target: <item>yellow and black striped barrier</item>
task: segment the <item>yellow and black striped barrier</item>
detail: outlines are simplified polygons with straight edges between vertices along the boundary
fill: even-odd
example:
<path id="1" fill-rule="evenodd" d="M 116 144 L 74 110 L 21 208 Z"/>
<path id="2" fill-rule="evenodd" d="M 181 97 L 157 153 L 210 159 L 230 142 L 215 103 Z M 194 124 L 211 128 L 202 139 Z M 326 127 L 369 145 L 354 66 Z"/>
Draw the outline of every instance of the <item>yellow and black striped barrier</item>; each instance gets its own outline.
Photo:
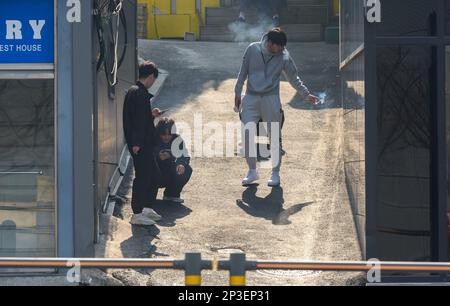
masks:
<path id="1" fill-rule="evenodd" d="M 246 284 L 246 274 L 247 266 L 246 255 L 243 253 L 234 253 L 236 254 L 231 254 L 230 259 L 230 265 L 229 269 L 230 273 L 229 285 L 232 286 L 245 286 Z"/>
<path id="2" fill-rule="evenodd" d="M 187 253 L 185 257 L 184 267 L 185 271 L 185 285 L 188 286 L 201 286 L 202 281 L 201 274 L 201 273 L 203 269 L 203 264 L 200 253 Z"/>

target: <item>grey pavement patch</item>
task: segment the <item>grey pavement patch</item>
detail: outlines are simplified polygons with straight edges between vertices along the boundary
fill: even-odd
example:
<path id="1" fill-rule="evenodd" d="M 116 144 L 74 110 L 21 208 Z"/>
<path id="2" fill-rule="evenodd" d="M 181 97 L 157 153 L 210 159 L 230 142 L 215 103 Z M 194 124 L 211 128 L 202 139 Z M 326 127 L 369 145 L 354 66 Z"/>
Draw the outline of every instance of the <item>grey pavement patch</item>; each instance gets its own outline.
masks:
<path id="1" fill-rule="evenodd" d="M 286 81 L 281 84 L 281 97 L 286 116 L 286 124 L 283 130 L 283 148 L 287 151 L 282 169 L 282 192 L 277 192 L 267 187 L 264 181 L 270 175 L 269 170 L 260 173 L 263 183 L 255 192 L 246 191 L 239 185 L 246 171 L 245 161 L 239 158 L 192 158 L 194 173 L 190 182 L 183 192 L 186 208 L 166 206 L 162 201 L 154 207 L 166 218 L 156 227 L 161 231 L 156 235 L 161 239 L 155 239 L 147 232 L 131 232 L 131 226 L 120 220 L 105 255 L 123 257 L 168 255 L 172 258 L 183 258 L 187 249 L 201 252 L 205 259 L 229 257 L 229 253 L 245 251 L 248 257 L 257 260 L 290 260 L 294 258 L 309 260 L 360 260 L 360 252 L 343 179 L 341 148 L 342 110 L 337 102 L 340 96 L 339 81 L 336 77 L 338 68 L 338 47 L 319 43 L 290 43 L 288 49 L 299 67 L 301 76 L 313 92 L 327 93 L 325 104 L 316 109 L 302 102 Z M 235 83 L 244 50 L 248 44 L 171 41 L 142 41 L 138 42 L 140 56 L 155 62 L 170 73 L 157 99 L 158 108 L 173 110 L 170 115 L 177 121 L 183 121 L 192 126 L 193 114 L 203 114 L 204 123 L 217 121 L 221 123 L 239 121 L 232 109 Z M 255 272 L 248 272 L 248 283 L 257 285 L 332 284 L 343 284 L 352 274 L 325 273 L 313 274 L 307 271 L 300 273 L 266 271 L 266 276 Z M 155 285 L 183 284 L 183 271 L 153 270 L 151 274 L 151 283 Z M 205 271 L 205 285 L 223 285 L 227 283 L 227 273 Z M 126 219 L 131 212 L 129 205 L 124 205 L 123 215 Z M 130 278 L 142 276 L 129 274 Z M 267 275 L 274 272 L 278 277 Z"/>
<path id="2" fill-rule="evenodd" d="M 124 285 L 121 281 L 117 279 L 105 272 L 101 270 L 97 269 L 82 269 L 82 271 L 81 276 L 82 274 L 81 281 L 82 285 L 87 286 L 122 286 Z"/>
<path id="3" fill-rule="evenodd" d="M 112 276 L 118 280 L 126 286 L 149 286 L 151 285 L 151 281 L 148 273 L 136 270 L 130 269 L 126 269 L 128 270 L 120 270 L 112 272 Z"/>
<path id="4" fill-rule="evenodd" d="M 230 246 L 220 247 L 208 246 L 208 247 L 212 252 L 216 252 L 219 254 L 223 255 L 227 255 L 235 253 L 245 253 L 244 248 L 239 246 Z"/>

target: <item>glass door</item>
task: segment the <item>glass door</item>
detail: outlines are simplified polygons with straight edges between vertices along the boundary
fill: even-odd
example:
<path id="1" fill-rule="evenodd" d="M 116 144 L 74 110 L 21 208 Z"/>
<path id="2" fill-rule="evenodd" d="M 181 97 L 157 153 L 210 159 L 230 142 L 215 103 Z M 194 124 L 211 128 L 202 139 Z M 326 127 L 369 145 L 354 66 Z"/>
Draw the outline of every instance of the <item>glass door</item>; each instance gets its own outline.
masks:
<path id="1" fill-rule="evenodd" d="M 447 197 L 447 217 L 449 221 L 448 228 L 447 233 L 448 231 L 448 240 L 449 242 L 448 253 L 449 262 L 450 260 L 450 170 L 449 172 L 450 166 L 450 46 L 447 46 L 446 49 L 446 88 L 446 119 L 447 151 L 447 155 L 448 153 L 447 159 L 448 183 L 449 185 L 447 189 L 448 194 Z"/>
<path id="2" fill-rule="evenodd" d="M 0 79 L 0 257 L 56 257 L 55 216 L 55 118 L 54 79 L 32 79 L 22 80 Z"/>

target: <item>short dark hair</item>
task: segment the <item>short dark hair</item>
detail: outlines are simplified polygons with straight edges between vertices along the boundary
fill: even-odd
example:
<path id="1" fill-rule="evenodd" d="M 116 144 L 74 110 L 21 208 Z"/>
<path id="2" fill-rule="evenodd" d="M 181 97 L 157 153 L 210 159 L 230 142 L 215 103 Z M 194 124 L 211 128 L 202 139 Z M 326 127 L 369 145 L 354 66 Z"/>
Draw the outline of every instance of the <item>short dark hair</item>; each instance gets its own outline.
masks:
<path id="1" fill-rule="evenodd" d="M 161 135 L 165 134 L 167 130 L 170 133 L 168 134 L 172 134 L 172 128 L 174 127 L 175 123 L 173 119 L 166 118 L 163 118 L 157 123 L 156 127 L 158 134 Z"/>
<path id="2" fill-rule="evenodd" d="M 150 75 L 154 75 L 155 78 L 157 78 L 159 74 L 159 71 L 157 65 L 154 63 L 149 61 L 145 61 L 139 65 L 139 79 L 144 79 L 150 76 Z"/>
<path id="3" fill-rule="evenodd" d="M 272 43 L 283 47 L 287 45 L 287 36 L 285 32 L 279 28 L 273 28 L 273 29 L 269 31 L 267 35 L 268 37 L 268 41 L 271 41 Z"/>

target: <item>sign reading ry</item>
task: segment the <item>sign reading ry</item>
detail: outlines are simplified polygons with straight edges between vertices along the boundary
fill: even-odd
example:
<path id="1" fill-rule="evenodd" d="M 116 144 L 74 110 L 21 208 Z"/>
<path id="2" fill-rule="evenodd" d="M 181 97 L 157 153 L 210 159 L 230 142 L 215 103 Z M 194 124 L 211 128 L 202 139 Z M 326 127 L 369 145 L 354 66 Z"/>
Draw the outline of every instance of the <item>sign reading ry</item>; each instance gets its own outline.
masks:
<path id="1" fill-rule="evenodd" d="M 0 64 L 5 63 L 54 63 L 54 0 L 0 0 Z"/>

